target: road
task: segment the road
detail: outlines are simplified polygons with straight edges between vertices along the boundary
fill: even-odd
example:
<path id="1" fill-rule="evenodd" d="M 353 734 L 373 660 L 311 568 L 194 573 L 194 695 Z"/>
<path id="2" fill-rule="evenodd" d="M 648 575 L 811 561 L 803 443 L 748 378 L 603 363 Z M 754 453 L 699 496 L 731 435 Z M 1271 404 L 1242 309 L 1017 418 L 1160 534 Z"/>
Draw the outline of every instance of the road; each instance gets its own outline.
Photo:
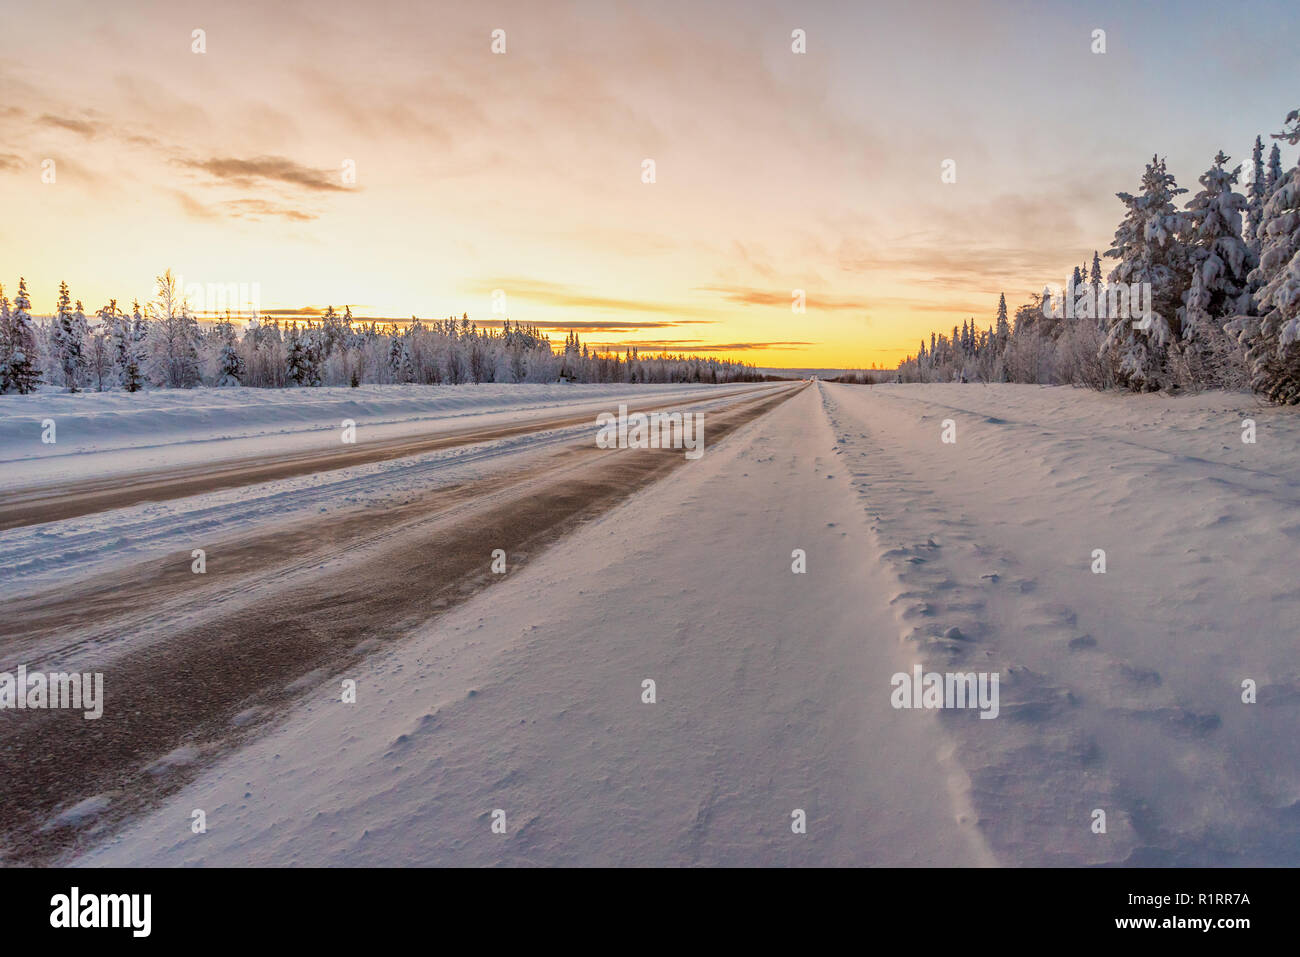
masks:
<path id="1" fill-rule="evenodd" d="M 8 714 L 0 729 L 0 809 L 9 861 L 176 865 L 1222 865 L 1300 863 L 1300 672 L 1293 661 L 1300 600 L 1284 574 L 1300 532 L 1296 418 L 1235 395 L 1125 396 L 1019 386 L 844 386 L 820 383 L 708 405 L 708 451 L 698 462 L 672 452 L 597 449 L 568 435 L 488 460 L 472 479 L 433 482 L 409 460 L 417 486 L 395 501 L 252 525 L 209 546 L 209 574 L 191 575 L 188 549 L 11 602 L 5 659 L 103 661 L 110 702 L 100 723 L 57 713 Z M 912 670 L 999 675 L 998 715 L 895 707 L 893 679 Z M 490 572 L 491 549 L 507 551 L 508 572 Z M 208 831 L 192 833 L 192 810 L 205 810 Z M 355 681 L 356 703 L 341 700 L 341 681 Z M 1255 424 L 1258 442 L 1242 443 L 1244 418 Z"/>

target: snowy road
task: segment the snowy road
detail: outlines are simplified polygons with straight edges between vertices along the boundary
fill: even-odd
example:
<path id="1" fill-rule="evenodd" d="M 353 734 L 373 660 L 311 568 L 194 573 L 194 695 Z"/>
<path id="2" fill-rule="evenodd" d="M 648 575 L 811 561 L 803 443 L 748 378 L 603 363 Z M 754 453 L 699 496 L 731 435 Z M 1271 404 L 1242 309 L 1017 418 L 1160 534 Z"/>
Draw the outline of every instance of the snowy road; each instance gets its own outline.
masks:
<path id="1" fill-rule="evenodd" d="M 238 571 L 208 597 L 209 617 L 151 633 L 149 622 L 101 638 L 139 681 L 189 648 L 237 662 L 276 636 L 283 690 L 246 716 L 235 679 L 214 707 L 248 729 L 211 746 L 153 738 L 148 789 L 81 787 L 78 801 L 47 809 L 79 819 L 71 854 L 83 864 L 671 864 L 1300 864 L 1300 668 L 1295 651 L 1300 602 L 1287 572 L 1300 530 L 1296 418 L 1235 395 L 1125 396 L 1026 386 L 842 386 L 817 383 L 785 401 L 771 393 L 721 403 L 717 438 L 700 461 L 653 463 L 632 451 L 575 454 L 564 445 L 491 461 L 472 479 L 374 508 L 357 520 L 270 527 L 240 544 Z M 912 669 L 999 674 L 999 713 L 892 708 L 891 679 Z M 344 541 L 372 522 L 370 543 L 341 559 L 301 561 L 260 600 L 240 593 L 314 533 Z M 55 603 L 25 610 L 32 650 L 65 639 Z M 185 619 L 184 577 L 161 578 L 150 591 Z M 512 557 L 487 589 L 486 553 L 501 541 Z M 343 680 L 356 681 L 356 704 L 340 701 Z M 125 826 L 107 826 L 116 805 L 127 806 Z M 205 811 L 207 832 L 190 831 L 194 810 Z M 1245 418 L 1253 419 L 1256 442 L 1242 442 Z M 376 625 L 381 641 L 355 642 Z"/>
<path id="2" fill-rule="evenodd" d="M 0 566 L 46 565 L 12 578 L 0 640 L 3 661 L 35 671 L 103 672 L 110 699 L 99 720 L 87 721 L 74 709 L 8 713 L 0 729 L 0 843 L 9 859 L 45 860 L 79 844 L 86 823 L 100 829 L 147 806 L 209 761 L 267 725 L 323 675 L 336 672 L 497 580 L 489 571 L 493 549 L 500 548 L 516 570 L 570 529 L 686 461 L 681 450 L 603 450 L 596 447 L 591 418 L 584 425 L 540 430 L 380 463 L 127 509 L 0 533 Z M 707 444 L 792 394 L 787 386 L 717 390 L 679 405 L 708 416 Z M 202 549 L 204 568 L 196 574 L 192 548 Z"/>

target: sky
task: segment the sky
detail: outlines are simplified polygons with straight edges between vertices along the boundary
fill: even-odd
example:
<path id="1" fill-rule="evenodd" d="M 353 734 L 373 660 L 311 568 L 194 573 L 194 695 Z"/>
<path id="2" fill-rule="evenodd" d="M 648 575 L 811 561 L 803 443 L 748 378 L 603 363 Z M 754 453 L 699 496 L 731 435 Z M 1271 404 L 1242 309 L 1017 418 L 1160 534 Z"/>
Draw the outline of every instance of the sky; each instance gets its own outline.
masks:
<path id="1" fill-rule="evenodd" d="M 928 335 L 971 318 L 989 326 L 1002 291 L 1012 308 L 1108 246 L 1123 211 L 1115 192 L 1137 190 L 1144 163 L 1158 152 L 1191 191 L 1219 148 L 1246 163 L 1256 134 L 1277 133 L 1300 99 L 1295 53 L 1300 14 L 1293 2 L 837 2 L 343 2 L 47 1 L 6 6 L 0 28 L 0 281 L 11 299 L 24 275 L 37 312 L 51 311 L 61 279 L 89 310 L 151 297 L 154 277 L 170 267 L 200 308 L 256 305 L 265 315 L 310 315 L 330 304 L 364 317 L 510 319 L 578 333 L 590 345 L 718 354 L 769 367 L 891 367 Z M 793 52 L 792 31 L 805 31 L 806 53 Z M 1091 52 L 1096 29 L 1105 30 L 1106 53 Z M 505 53 L 492 52 L 494 30 L 504 30 Z"/>

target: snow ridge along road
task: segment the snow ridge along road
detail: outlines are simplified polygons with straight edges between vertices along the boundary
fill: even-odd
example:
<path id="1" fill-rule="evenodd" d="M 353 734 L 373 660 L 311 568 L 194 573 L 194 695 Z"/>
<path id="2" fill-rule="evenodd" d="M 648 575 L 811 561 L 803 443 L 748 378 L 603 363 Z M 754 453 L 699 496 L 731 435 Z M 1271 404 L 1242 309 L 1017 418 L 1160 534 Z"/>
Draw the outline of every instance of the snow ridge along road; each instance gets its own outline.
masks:
<path id="1" fill-rule="evenodd" d="M 263 432 L 253 440 L 209 439 L 202 442 L 202 459 L 191 463 L 196 444 L 187 432 L 181 441 L 150 447 L 153 459 L 169 464 L 145 470 L 123 468 L 123 463 L 144 459 L 139 449 L 112 447 L 104 455 L 78 449 L 56 458 L 53 452 L 16 461 L 9 481 L 18 481 L 24 469 L 42 480 L 33 485 L 9 487 L 0 503 L 0 530 L 42 524 L 147 502 L 155 502 L 384 461 L 556 429 L 587 425 L 593 414 L 576 413 L 572 405 L 559 415 L 549 406 L 454 418 L 424 417 L 398 421 L 402 431 L 392 436 L 392 422 L 360 425 L 355 444 L 341 444 L 339 420 L 320 424 L 328 409 L 312 409 L 315 418 L 288 436 Z M 613 402 L 629 401 L 632 412 L 665 408 L 664 399 L 677 409 L 693 403 L 675 398 L 675 391 L 698 395 L 694 402 L 716 402 L 719 398 L 773 388 L 750 385 L 700 393 L 699 387 L 664 392 L 659 403 L 644 394 L 624 396 L 620 393 L 578 404 L 604 411 Z M 34 418 L 28 425 L 25 441 L 10 438 L 6 450 L 41 450 Z M 68 470 L 97 473 L 87 477 L 50 481 L 49 466 L 52 462 Z M 356 415 L 354 402 L 325 403 L 336 414 Z M 0 426 L 16 434 L 24 421 L 16 415 L 0 420 Z M 52 413 L 42 421 L 59 423 Z M 65 446 L 70 425 L 64 424 Z"/>
<path id="2" fill-rule="evenodd" d="M 972 801 L 994 852 L 1005 862 L 1042 865 L 1295 865 L 1300 862 L 1300 741 L 1294 733 L 1300 689 L 1295 653 L 1300 596 L 1276 571 L 1289 565 L 1300 530 L 1300 484 L 1294 470 L 1300 435 L 1295 416 L 1257 407 L 1245 396 L 1127 397 L 1067 388 L 944 385 L 871 388 L 824 386 L 823 400 L 840 452 L 901 587 L 894 601 L 904 638 L 928 669 L 1001 672 L 1001 716 L 984 722 L 968 711 L 941 711 L 972 782 Z M 1258 443 L 1242 443 L 1242 421 L 1257 419 Z M 1258 704 L 1243 702 L 1245 680 L 1258 689 Z M 1105 812 L 1105 834 L 1092 829 L 1098 811 Z M 947 424 L 955 426 L 956 443 L 941 441 Z M 1097 572 L 1097 549 L 1104 551 L 1105 572 Z"/>

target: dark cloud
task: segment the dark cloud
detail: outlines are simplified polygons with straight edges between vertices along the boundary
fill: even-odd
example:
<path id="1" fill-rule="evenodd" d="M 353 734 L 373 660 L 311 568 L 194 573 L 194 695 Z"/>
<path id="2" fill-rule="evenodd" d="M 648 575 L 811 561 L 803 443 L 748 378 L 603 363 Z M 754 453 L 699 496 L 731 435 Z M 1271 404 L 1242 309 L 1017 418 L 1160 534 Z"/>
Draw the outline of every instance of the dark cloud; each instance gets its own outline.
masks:
<path id="1" fill-rule="evenodd" d="M 98 125 L 88 121 L 73 119 L 46 113 L 39 118 L 38 122 L 44 125 L 57 127 L 71 131 L 90 138 L 95 136 L 99 129 Z"/>
<path id="2" fill-rule="evenodd" d="M 204 171 L 218 180 L 231 185 L 248 188 L 260 182 L 271 182 L 282 183 L 312 191 L 345 192 L 352 188 L 342 184 L 338 170 L 323 171 L 304 166 L 284 157 L 266 156 L 247 159 L 228 157 L 217 157 L 205 160 L 184 160 L 181 165 Z"/>
<path id="3" fill-rule="evenodd" d="M 0 171 L 17 171 L 22 169 L 25 165 L 22 160 L 18 155 L 9 153 L 0 153 Z"/>

